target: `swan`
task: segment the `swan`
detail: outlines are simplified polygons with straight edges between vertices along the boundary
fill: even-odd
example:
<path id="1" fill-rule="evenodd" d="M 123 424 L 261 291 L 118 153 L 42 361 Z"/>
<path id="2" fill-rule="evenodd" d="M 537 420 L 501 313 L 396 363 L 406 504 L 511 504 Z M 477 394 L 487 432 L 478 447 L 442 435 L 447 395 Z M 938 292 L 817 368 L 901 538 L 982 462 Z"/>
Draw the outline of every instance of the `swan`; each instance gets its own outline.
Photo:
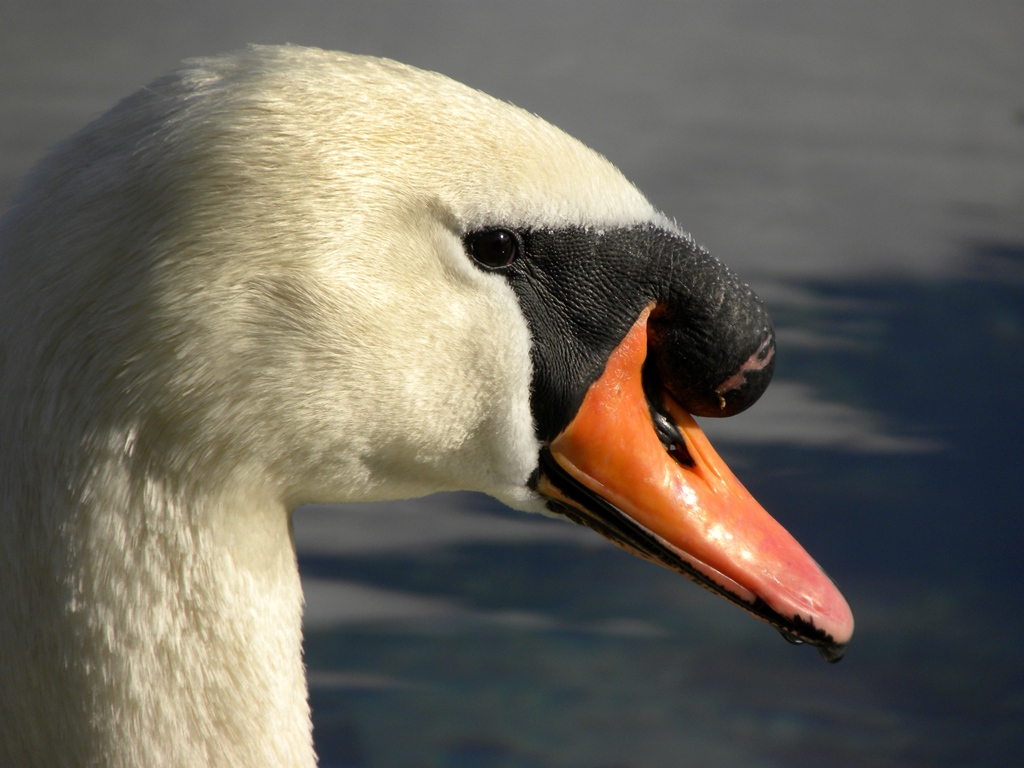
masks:
<path id="1" fill-rule="evenodd" d="M 626 549 L 688 576 L 834 661 L 854 630 L 850 607 L 810 556 L 747 493 L 707 442 L 691 415 L 729 416 L 754 402 L 771 378 L 775 347 L 771 322 L 753 292 L 645 199 L 607 160 L 533 115 L 437 75 L 386 60 L 296 47 L 252 47 L 229 55 L 191 61 L 128 98 L 57 147 L 29 175 L 0 229 L 0 764 L 86 766 L 313 766 L 315 759 L 302 655 L 302 598 L 289 512 L 303 503 L 396 500 L 457 488 L 484 492 L 517 509 L 554 514 L 589 526 Z"/>

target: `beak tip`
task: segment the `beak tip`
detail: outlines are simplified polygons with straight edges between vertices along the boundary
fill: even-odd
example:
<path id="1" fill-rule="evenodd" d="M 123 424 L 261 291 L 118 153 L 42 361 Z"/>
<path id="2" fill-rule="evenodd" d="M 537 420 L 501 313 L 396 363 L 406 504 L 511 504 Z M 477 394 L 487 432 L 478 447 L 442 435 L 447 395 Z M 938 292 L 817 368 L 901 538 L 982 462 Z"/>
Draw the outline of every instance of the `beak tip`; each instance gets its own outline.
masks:
<path id="1" fill-rule="evenodd" d="M 854 618 L 848 603 L 836 588 L 835 593 L 835 602 L 828 616 L 829 620 L 825 630 L 827 641 L 817 645 L 818 650 L 823 659 L 830 663 L 836 663 L 842 659 L 852 638 L 854 627 Z"/>
<path id="2" fill-rule="evenodd" d="M 774 625 L 786 640 L 797 644 L 804 643 L 815 646 L 822 658 L 831 663 L 839 661 L 843 656 L 852 638 L 854 627 L 854 617 L 848 602 L 830 578 L 808 557 L 804 564 L 813 567 L 815 572 L 806 571 L 793 583 L 781 589 L 762 588 L 765 613 L 762 617 Z"/>
<path id="3" fill-rule="evenodd" d="M 844 657 L 847 647 L 846 643 L 834 644 L 817 646 L 819 653 L 824 660 L 831 664 L 838 663 Z"/>

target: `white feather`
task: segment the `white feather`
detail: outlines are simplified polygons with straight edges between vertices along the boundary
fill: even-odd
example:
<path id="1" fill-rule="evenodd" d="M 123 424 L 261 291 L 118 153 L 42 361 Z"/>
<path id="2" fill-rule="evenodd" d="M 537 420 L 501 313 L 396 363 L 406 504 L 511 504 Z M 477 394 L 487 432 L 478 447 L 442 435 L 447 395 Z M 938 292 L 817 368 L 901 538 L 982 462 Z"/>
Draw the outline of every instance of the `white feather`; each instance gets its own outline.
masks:
<path id="1" fill-rule="evenodd" d="M 269 766 L 314 765 L 301 647 L 301 594 L 288 513 L 300 503 L 396 499 L 452 489 L 481 490 L 521 509 L 540 509 L 540 500 L 525 484 L 538 459 L 530 412 L 530 335 L 513 293 L 500 277 L 475 269 L 462 250 L 461 234 L 482 226 L 600 226 L 664 220 L 606 160 L 534 116 L 446 79 L 389 61 L 290 47 L 254 47 L 234 55 L 194 62 L 132 96 L 56 149 L 32 174 L 0 232 L 0 765 Z"/>

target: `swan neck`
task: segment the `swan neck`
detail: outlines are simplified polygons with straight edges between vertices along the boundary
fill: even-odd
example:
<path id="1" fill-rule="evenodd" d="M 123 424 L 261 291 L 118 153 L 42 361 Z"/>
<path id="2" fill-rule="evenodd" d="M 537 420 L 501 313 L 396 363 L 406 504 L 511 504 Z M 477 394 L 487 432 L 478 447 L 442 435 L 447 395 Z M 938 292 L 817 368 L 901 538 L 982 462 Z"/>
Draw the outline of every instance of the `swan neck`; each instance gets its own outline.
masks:
<path id="1" fill-rule="evenodd" d="M 17 510 L 4 510 L 0 540 L 10 541 L 0 572 L 5 587 L 0 614 L 18 618 L 0 629 L 0 751 L 0 764 L 123 765 L 315 765 L 301 651 L 301 590 L 287 510 L 270 495 L 237 488 L 207 492 L 194 488 L 173 490 L 159 479 L 134 476 L 122 460 L 89 467 L 80 483 L 64 483 L 65 492 L 44 499 L 20 498 Z M 59 663 L 38 664 L 41 656 Z"/>

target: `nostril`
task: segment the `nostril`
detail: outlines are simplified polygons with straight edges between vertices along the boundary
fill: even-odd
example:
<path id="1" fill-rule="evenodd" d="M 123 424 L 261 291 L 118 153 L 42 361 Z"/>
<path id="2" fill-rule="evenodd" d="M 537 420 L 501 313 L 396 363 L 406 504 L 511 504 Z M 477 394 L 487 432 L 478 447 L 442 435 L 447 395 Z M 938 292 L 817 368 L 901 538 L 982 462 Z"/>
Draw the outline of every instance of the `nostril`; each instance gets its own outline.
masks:
<path id="1" fill-rule="evenodd" d="M 664 409 L 663 403 L 664 391 L 655 366 L 645 364 L 642 371 L 643 386 L 648 405 L 653 427 L 656 434 L 669 455 L 680 465 L 688 468 L 693 467 L 695 463 L 686 446 L 684 438 L 676 423 Z"/>
<path id="2" fill-rule="evenodd" d="M 652 420 L 655 431 L 666 450 L 676 463 L 687 468 L 692 468 L 695 464 L 686 447 L 685 442 L 676 425 L 664 414 L 659 411 L 654 405 L 650 404 Z"/>

